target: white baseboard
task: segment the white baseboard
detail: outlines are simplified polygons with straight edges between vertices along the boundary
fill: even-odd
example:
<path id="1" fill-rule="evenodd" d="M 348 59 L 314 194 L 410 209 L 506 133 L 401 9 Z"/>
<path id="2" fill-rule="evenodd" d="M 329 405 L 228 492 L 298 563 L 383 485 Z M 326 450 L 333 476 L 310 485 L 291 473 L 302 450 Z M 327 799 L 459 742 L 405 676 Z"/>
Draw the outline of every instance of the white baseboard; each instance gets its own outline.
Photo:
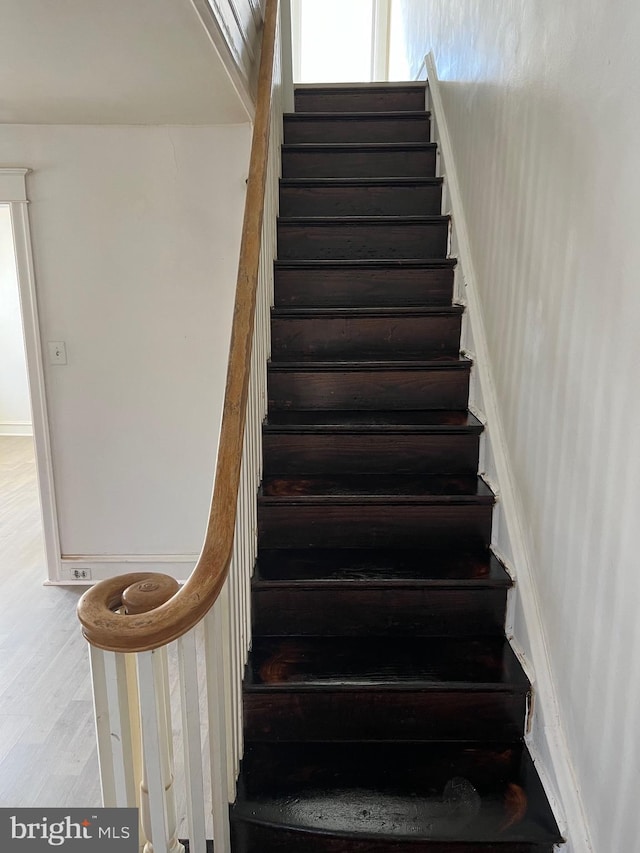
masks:
<path id="1" fill-rule="evenodd" d="M 187 554 L 117 555 L 74 555 L 64 554 L 60 560 L 60 570 L 57 577 L 51 577 L 45 585 L 73 585 L 86 586 L 102 580 L 116 577 L 122 574 L 133 572 L 157 572 L 167 574 L 181 581 L 185 581 L 191 573 L 198 559 L 198 554 Z M 90 571 L 90 580 L 74 579 L 72 572 L 83 569 Z"/>
<path id="2" fill-rule="evenodd" d="M 33 425 L 29 422 L 20 422 L 0 422 L 0 436 L 33 436 Z"/>
<path id="3" fill-rule="evenodd" d="M 445 176 L 444 198 L 452 216 L 451 252 L 457 256 L 456 296 L 467 304 L 463 345 L 473 353 L 474 363 L 469 402 L 486 425 L 481 454 L 481 469 L 498 495 L 494 518 L 493 536 L 516 581 L 515 591 L 511 592 L 507 617 L 507 633 L 531 680 L 535 698 L 531 727 L 526 740 L 562 832 L 568 842 L 567 853 L 592 853 L 593 849 L 585 813 L 567 743 L 552 675 L 536 583 L 517 490 L 514 481 L 495 389 L 483 314 L 455 162 L 434 57 L 430 52 L 425 58 L 432 118 L 432 139 L 438 143 L 439 173 Z M 514 622 L 519 626 L 514 636 Z"/>

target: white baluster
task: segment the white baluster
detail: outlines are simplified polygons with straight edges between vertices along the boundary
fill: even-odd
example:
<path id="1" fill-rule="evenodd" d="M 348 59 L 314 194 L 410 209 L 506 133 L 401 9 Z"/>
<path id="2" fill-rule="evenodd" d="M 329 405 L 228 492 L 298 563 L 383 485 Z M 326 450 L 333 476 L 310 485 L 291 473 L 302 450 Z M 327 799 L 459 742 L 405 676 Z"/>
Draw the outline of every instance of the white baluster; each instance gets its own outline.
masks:
<path id="1" fill-rule="evenodd" d="M 211 773 L 212 777 L 212 806 L 215 853 L 230 853 L 230 837 L 228 804 L 235 799 L 235 775 L 228 759 L 228 745 L 231 741 L 231 729 L 228 718 L 228 707 L 224 666 L 225 648 L 228 649 L 228 635 L 225 630 L 224 610 L 228 593 L 226 584 L 218 600 L 204 621 L 208 716 Z"/>
<path id="2" fill-rule="evenodd" d="M 108 807 L 136 807 L 135 780 L 125 658 L 122 654 L 104 651 L 93 646 L 89 646 L 99 764 L 103 806 Z"/>
<path id="3" fill-rule="evenodd" d="M 166 674 L 166 647 L 154 651 L 138 653 L 137 660 L 143 757 L 143 774 L 141 786 L 141 813 L 144 832 L 148 840 L 144 849 L 146 853 L 184 853 L 184 846 L 177 841 L 177 825 L 173 784 L 172 739 L 170 716 L 167 711 L 168 701 L 168 682 Z"/>
<path id="4" fill-rule="evenodd" d="M 189 830 L 189 853 L 206 853 L 206 827 L 204 807 L 204 773 L 202 755 L 199 697 L 198 666 L 195 630 L 191 630 L 177 641 L 184 753 L 188 824 Z"/>

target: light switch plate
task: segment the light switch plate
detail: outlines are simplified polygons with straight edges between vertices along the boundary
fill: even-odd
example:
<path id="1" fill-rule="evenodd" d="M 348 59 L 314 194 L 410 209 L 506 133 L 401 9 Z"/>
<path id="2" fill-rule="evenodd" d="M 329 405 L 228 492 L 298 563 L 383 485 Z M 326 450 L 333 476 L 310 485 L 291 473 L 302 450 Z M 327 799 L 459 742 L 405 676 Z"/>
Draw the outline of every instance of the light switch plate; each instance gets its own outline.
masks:
<path id="1" fill-rule="evenodd" d="M 48 341 L 49 363 L 53 365 L 67 365 L 67 360 L 66 346 L 65 342 L 59 341 Z"/>

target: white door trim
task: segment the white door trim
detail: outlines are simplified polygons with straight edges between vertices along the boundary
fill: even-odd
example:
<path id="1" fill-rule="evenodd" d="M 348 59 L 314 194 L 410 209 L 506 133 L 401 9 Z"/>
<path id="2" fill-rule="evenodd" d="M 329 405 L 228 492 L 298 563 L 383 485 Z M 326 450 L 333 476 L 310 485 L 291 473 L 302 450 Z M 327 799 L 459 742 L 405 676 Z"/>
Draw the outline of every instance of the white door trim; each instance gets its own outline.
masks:
<path id="1" fill-rule="evenodd" d="M 390 42 L 391 20 L 391 0 L 373 0 L 372 37 L 371 68 L 371 80 L 375 82 L 388 81 L 389 77 Z"/>
<path id="2" fill-rule="evenodd" d="M 8 204 L 10 208 L 25 347 L 30 394 L 36 462 L 43 527 L 48 578 L 52 581 L 60 580 L 61 555 L 48 416 L 34 268 L 28 214 L 28 201 L 26 189 L 26 177 L 30 170 L 26 168 L 0 168 L 0 203 Z"/>

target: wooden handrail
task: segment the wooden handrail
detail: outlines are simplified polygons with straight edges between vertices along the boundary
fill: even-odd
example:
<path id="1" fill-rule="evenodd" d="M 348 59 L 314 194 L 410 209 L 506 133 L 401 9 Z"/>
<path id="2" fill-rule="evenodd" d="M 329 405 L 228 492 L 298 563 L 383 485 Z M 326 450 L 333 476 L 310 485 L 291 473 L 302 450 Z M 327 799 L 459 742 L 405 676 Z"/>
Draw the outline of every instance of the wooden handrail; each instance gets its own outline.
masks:
<path id="1" fill-rule="evenodd" d="M 78 605 L 78 615 L 86 639 L 95 647 L 116 652 L 140 652 L 160 647 L 182 636 L 199 622 L 215 603 L 227 577 L 232 554 L 249 382 L 269 145 L 272 88 L 279 0 L 267 0 L 265 14 L 250 162 L 223 411 L 213 494 L 203 549 L 194 570 L 182 588 L 173 594 L 170 582 L 162 587 L 170 598 L 159 605 L 157 584 L 151 584 L 149 609 L 139 600 L 144 597 L 146 583 L 165 577 L 150 573 L 132 573 L 99 582 L 82 596 Z M 125 613 L 128 588 L 136 586 L 136 613 Z"/>

